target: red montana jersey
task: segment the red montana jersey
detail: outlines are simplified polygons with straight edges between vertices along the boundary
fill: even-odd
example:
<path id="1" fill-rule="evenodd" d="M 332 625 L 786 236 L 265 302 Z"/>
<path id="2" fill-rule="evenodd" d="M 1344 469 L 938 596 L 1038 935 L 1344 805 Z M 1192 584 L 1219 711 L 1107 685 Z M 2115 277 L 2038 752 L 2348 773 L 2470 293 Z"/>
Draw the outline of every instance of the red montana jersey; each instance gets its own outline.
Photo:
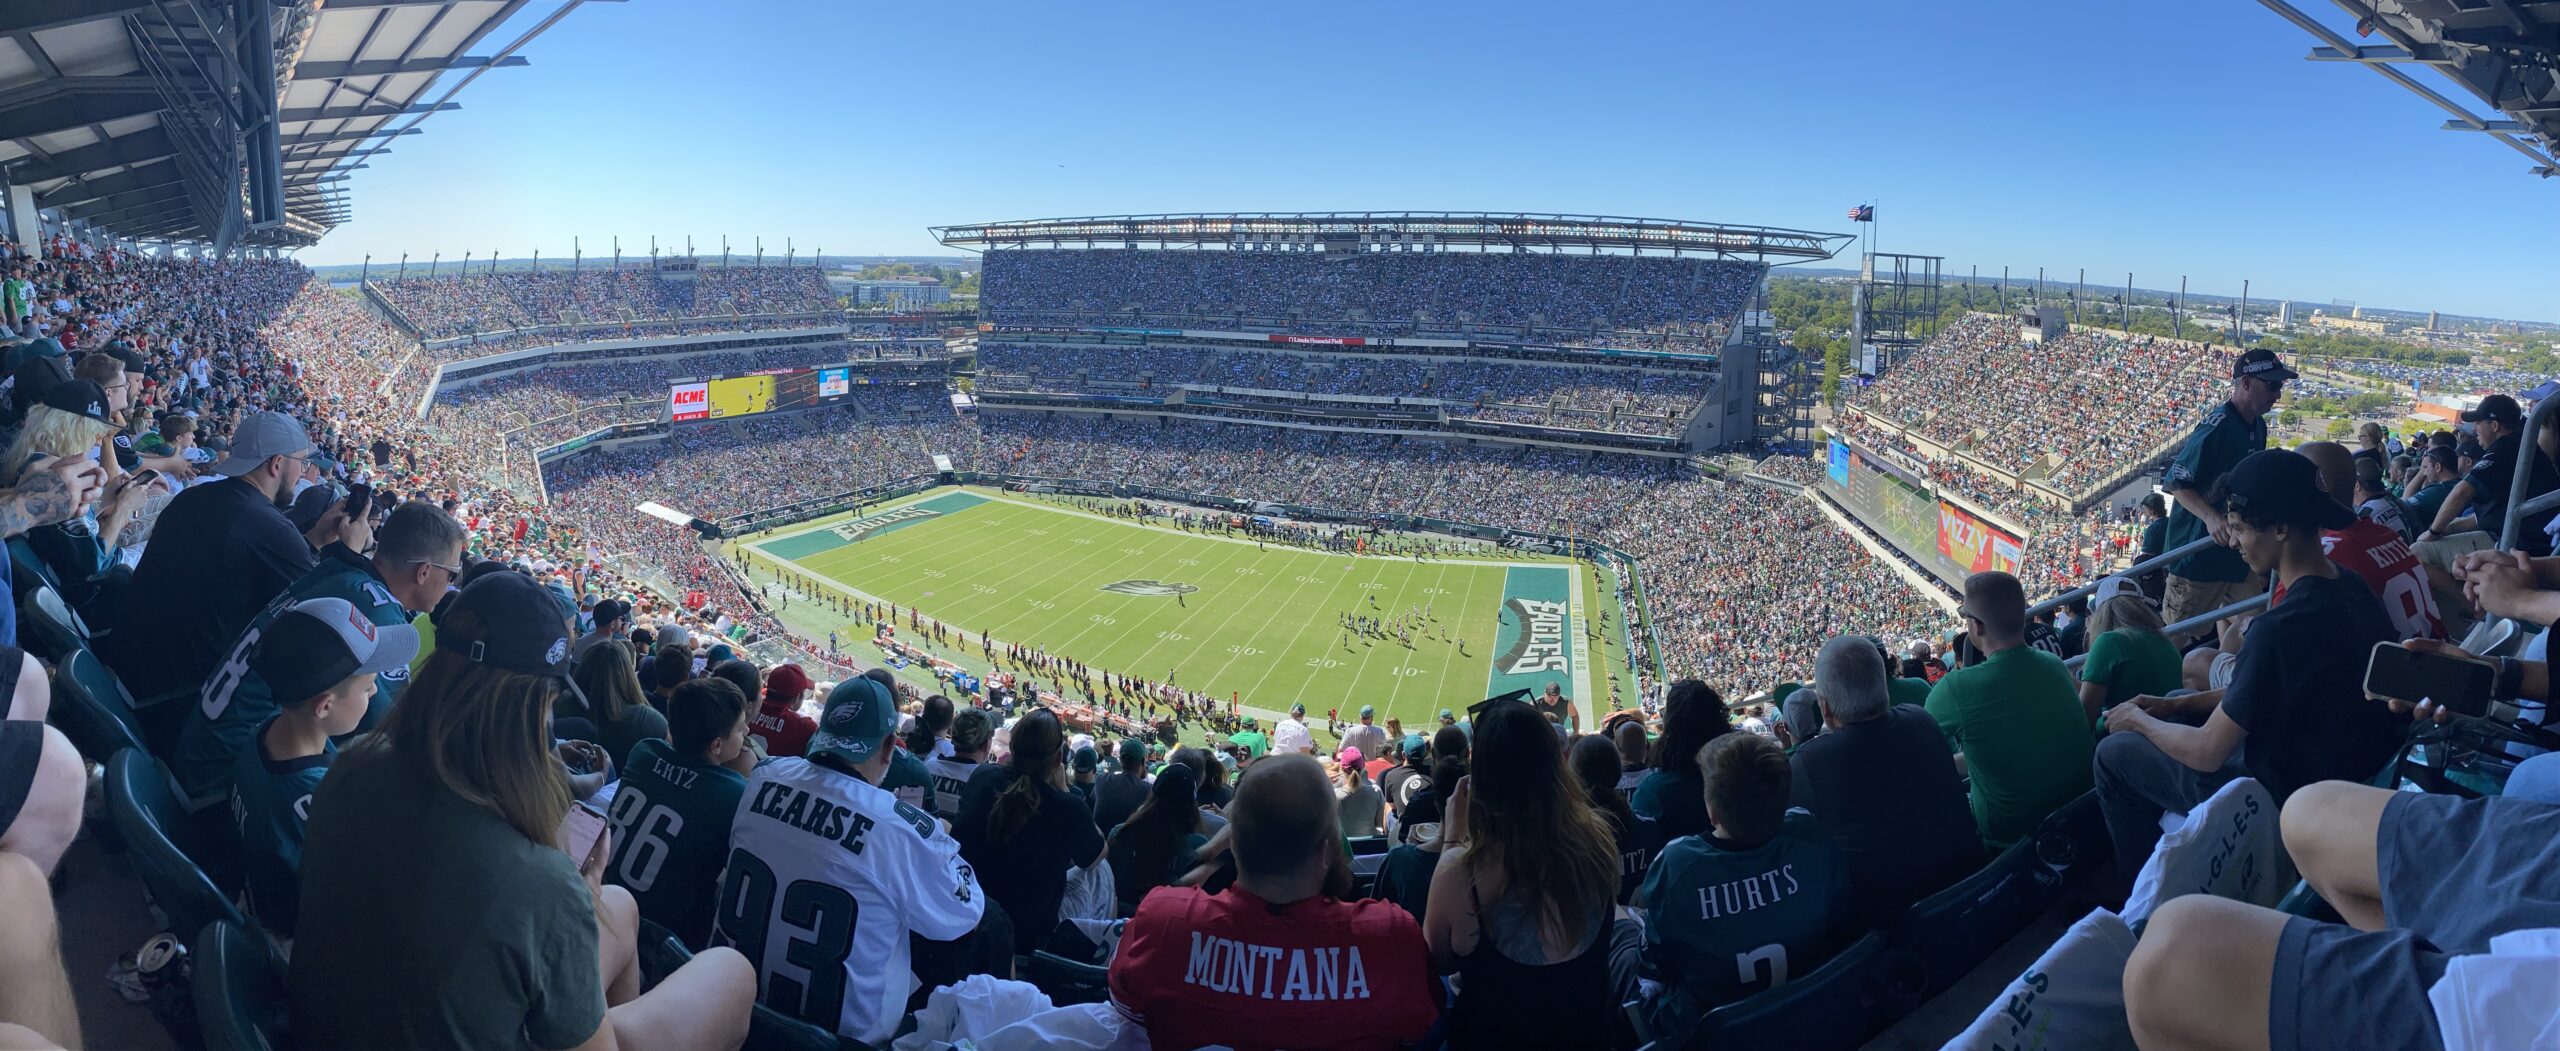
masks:
<path id="1" fill-rule="evenodd" d="M 1166 887 L 1150 892 L 1127 925 L 1108 975 L 1113 1002 L 1145 1025 L 1154 1047 L 1183 1048 L 1223 1045 L 1240 1051 L 1398 1048 L 1425 1037 L 1437 1018 L 1427 946 L 1412 914 L 1386 901 L 1343 902 L 1322 896 L 1275 908 L 1237 886 L 1213 895 L 1194 888 Z"/>
<path id="2" fill-rule="evenodd" d="M 2343 530 L 2323 530 L 2323 549 L 2332 562 L 2360 577 L 2380 600 L 2400 639 L 2444 639 L 2446 630 L 2423 567 L 2406 541 L 2393 528 L 2361 519 Z M 2286 590 L 2279 580 L 2270 603 L 2281 602 Z"/>
<path id="3" fill-rule="evenodd" d="M 807 743 L 816 728 L 816 722 L 809 717 L 787 707 L 770 704 L 762 704 L 748 715 L 749 735 L 763 740 L 767 756 L 784 757 L 804 757 Z"/>

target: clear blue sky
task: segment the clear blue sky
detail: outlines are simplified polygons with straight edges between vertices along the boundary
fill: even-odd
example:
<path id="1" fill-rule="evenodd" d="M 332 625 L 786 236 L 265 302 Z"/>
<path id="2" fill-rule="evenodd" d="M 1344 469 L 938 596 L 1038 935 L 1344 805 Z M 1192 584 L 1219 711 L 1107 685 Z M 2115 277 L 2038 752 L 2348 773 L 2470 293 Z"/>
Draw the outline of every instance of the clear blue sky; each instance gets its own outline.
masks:
<path id="1" fill-rule="evenodd" d="M 842 254 L 937 253 L 928 224 L 1157 211 L 1434 209 L 1551 211 L 1683 218 L 1845 231 L 1847 205 L 1876 202 L 1883 250 L 1945 255 L 1951 272 L 2089 274 L 2092 284 L 2173 287 L 2184 273 L 2197 291 L 2301 299 L 2560 320 L 2560 182 L 2529 177 L 2524 157 L 2484 138 L 2437 130 L 2444 114 L 2361 68 L 2304 62 L 2311 38 L 2246 0 L 2027 0 L 1530 4 L 1510 3 L 857 3 L 826 0 L 638 0 L 584 6 L 526 50 L 531 67 L 493 71 L 353 180 L 355 218 L 300 257 L 313 264 L 461 254 L 566 257 L 574 234 L 591 254 L 646 253 L 649 235 L 716 254 L 720 239 Z"/>

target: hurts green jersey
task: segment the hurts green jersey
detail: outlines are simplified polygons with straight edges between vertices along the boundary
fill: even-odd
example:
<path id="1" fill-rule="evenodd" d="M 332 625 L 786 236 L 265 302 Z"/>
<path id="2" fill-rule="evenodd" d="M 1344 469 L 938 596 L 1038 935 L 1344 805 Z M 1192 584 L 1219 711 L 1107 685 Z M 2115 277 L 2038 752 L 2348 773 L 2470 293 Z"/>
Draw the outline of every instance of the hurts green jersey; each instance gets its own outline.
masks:
<path id="1" fill-rule="evenodd" d="M 727 855 L 731 826 L 747 781 L 735 771 L 699 758 L 683 758 L 663 739 L 649 738 L 634 744 L 608 812 L 613 828 L 613 854 L 606 871 L 608 881 L 630 889 L 642 915 L 668 928 L 690 947 L 699 950 L 708 943 L 718 878 Z"/>
<path id="2" fill-rule="evenodd" d="M 1647 907 L 1643 953 L 1647 970 L 1685 995 L 1685 1011 L 1703 1011 L 1808 974 L 1823 962 L 1845 920 L 1848 875 L 1841 855 L 1807 810 L 1790 810 L 1777 837 L 1744 851 L 1704 835 L 1676 838 L 1654 859 L 1643 890 Z"/>

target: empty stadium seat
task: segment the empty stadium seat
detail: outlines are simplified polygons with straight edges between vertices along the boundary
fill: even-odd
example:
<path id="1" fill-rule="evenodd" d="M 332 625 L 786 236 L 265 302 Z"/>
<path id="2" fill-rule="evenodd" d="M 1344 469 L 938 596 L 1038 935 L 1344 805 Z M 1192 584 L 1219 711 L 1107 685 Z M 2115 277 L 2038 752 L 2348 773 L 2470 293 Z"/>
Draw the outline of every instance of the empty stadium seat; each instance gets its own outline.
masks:
<path id="1" fill-rule="evenodd" d="M 59 589 L 60 583 L 51 570 L 23 536 L 8 538 L 7 546 L 12 565 L 12 585 L 14 591 L 24 594 L 39 586 L 49 586 Z M 12 595 L 12 601 L 16 601 L 18 596 Z"/>
<path id="2" fill-rule="evenodd" d="M 106 794 L 111 816 L 146 890 L 168 920 L 169 928 L 183 939 L 194 938 L 218 919 L 237 925 L 245 923 L 238 910 L 172 836 L 185 817 L 169 773 L 159 761 L 139 751 L 128 749 L 115 753 L 106 764 Z"/>
<path id="3" fill-rule="evenodd" d="M 743 1051 L 871 1051 L 870 1045 L 785 1016 L 759 1003 L 753 1010 Z M 644 989 L 652 987 L 695 955 L 664 926 L 643 918 L 637 936 L 637 953 Z"/>
<path id="4" fill-rule="evenodd" d="M 145 752 L 140 727 L 121 683 L 86 648 L 74 648 L 56 667 L 51 686 L 53 704 L 50 719 L 85 757 L 101 764 L 127 747 Z"/>
<path id="5" fill-rule="evenodd" d="M 205 1051 L 275 1051 L 292 1046 L 288 1033 L 283 968 L 263 936 L 228 920 L 216 920 L 197 935 L 193 952 L 192 996 Z"/>
<path id="6" fill-rule="evenodd" d="M 26 592 L 19 604 L 19 643 L 21 647 L 43 659 L 58 661 L 71 649 L 88 645 L 90 636 L 86 622 L 63 601 L 58 591 L 48 585 L 40 584 Z"/>
<path id="7" fill-rule="evenodd" d="M 2053 875 L 2056 890 L 2089 874 L 2103 871 L 2112 859 L 2113 844 L 2107 832 L 2095 790 L 2078 797 L 2046 817 L 2031 838 L 2037 858 Z"/>
<path id="8" fill-rule="evenodd" d="M 1877 1028 L 1883 943 L 1881 936 L 1870 932 L 1804 977 L 1709 1012 L 1681 1047 L 1696 1049 L 1783 1048 L 1793 1051 L 1849 1050 L 1862 1045 Z"/>
<path id="9" fill-rule="evenodd" d="M 1913 905 L 1886 933 L 1887 957 L 1884 964 L 1887 1005 L 1896 1016 L 1945 991 L 2008 940 L 2035 914 L 2041 892 L 2037 877 L 2045 871 L 2036 858 L 2034 840 L 2025 840 L 2005 851 L 1979 872 Z"/>

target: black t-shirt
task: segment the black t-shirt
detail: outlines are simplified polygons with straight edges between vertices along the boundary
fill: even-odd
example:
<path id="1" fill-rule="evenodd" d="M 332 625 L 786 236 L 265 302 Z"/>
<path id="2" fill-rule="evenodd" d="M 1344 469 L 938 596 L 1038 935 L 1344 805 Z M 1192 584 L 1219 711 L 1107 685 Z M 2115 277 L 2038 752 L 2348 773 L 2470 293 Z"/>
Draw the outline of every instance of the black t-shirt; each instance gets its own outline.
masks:
<path id="1" fill-rule="evenodd" d="M 1427 770 L 1421 767 L 1406 765 L 1391 768 L 1382 775 L 1381 784 L 1382 792 L 1395 812 L 1409 821 L 1408 810 L 1419 797 L 1427 793 L 1431 786 L 1431 779 Z"/>
<path id="2" fill-rule="evenodd" d="M 1954 765 L 1951 747 L 1933 718 L 1921 707 L 1900 704 L 1878 718 L 1829 730 L 1800 746 L 1792 756 L 1793 779 L 1791 805 L 1808 808 L 1844 854 L 1850 876 L 1853 915 L 1860 926 L 1881 925 L 1914 902 L 1972 873 L 1983 860 L 1965 783 Z"/>
<path id="3" fill-rule="evenodd" d="M 1413 915 L 1418 922 L 1425 916 L 1431 882 L 1441 855 L 1439 851 L 1426 850 L 1411 844 L 1401 844 L 1392 848 L 1384 857 L 1378 871 L 1374 894 L 1378 898 L 1393 902 Z"/>
<path id="4" fill-rule="evenodd" d="M 2066 647 L 2059 633 L 2051 626 L 2038 621 L 2030 620 L 2025 631 L 2027 647 L 2049 653 L 2059 658 L 2067 658 L 2071 655 L 2065 652 Z"/>
<path id="5" fill-rule="evenodd" d="M 1003 907 L 1014 929 L 1016 954 L 1028 954 L 1043 944 L 1056 926 L 1068 868 L 1091 864 L 1102 852 L 1105 840 L 1081 798 L 1043 783 L 1036 787 L 1041 801 L 1033 817 L 1006 842 L 993 842 L 988 829 L 996 798 L 1015 776 L 1001 767 L 990 766 L 971 776 L 954 829 L 965 859 L 971 864 L 989 897 Z"/>
<path id="6" fill-rule="evenodd" d="M 101 641 L 100 652 L 137 699 L 145 700 L 200 685 L 220 664 L 231 645 L 265 604 L 315 564 L 317 554 L 268 497 L 242 480 L 233 479 L 189 487 L 169 502 L 127 587 L 116 631 Z"/>
<path id="7" fill-rule="evenodd" d="M 2252 624 L 2220 710 L 2247 732 L 2243 754 L 2246 768 L 2280 803 L 2295 789 L 2322 780 L 2368 781 L 2395 755 L 2409 721 L 2363 695 L 2363 680 L 2373 644 L 2397 638 L 2387 612 L 2358 574 L 2341 569 L 2334 578 L 2308 577 L 2287 582 L 2283 599 Z"/>
<path id="8" fill-rule="evenodd" d="M 2470 483 L 2480 526 L 2494 538 L 2501 538 L 2516 464 L 2521 452 L 2521 434 L 2508 434 L 2487 448 L 2464 480 Z M 2551 554 L 2551 542 L 2544 530 L 2560 510 L 2526 517 L 2523 524 L 2525 535 L 2518 537 L 2516 546 L 2537 557 Z M 2526 494 L 2528 499 L 2560 487 L 2560 466 L 2538 452 L 2532 466 Z"/>

